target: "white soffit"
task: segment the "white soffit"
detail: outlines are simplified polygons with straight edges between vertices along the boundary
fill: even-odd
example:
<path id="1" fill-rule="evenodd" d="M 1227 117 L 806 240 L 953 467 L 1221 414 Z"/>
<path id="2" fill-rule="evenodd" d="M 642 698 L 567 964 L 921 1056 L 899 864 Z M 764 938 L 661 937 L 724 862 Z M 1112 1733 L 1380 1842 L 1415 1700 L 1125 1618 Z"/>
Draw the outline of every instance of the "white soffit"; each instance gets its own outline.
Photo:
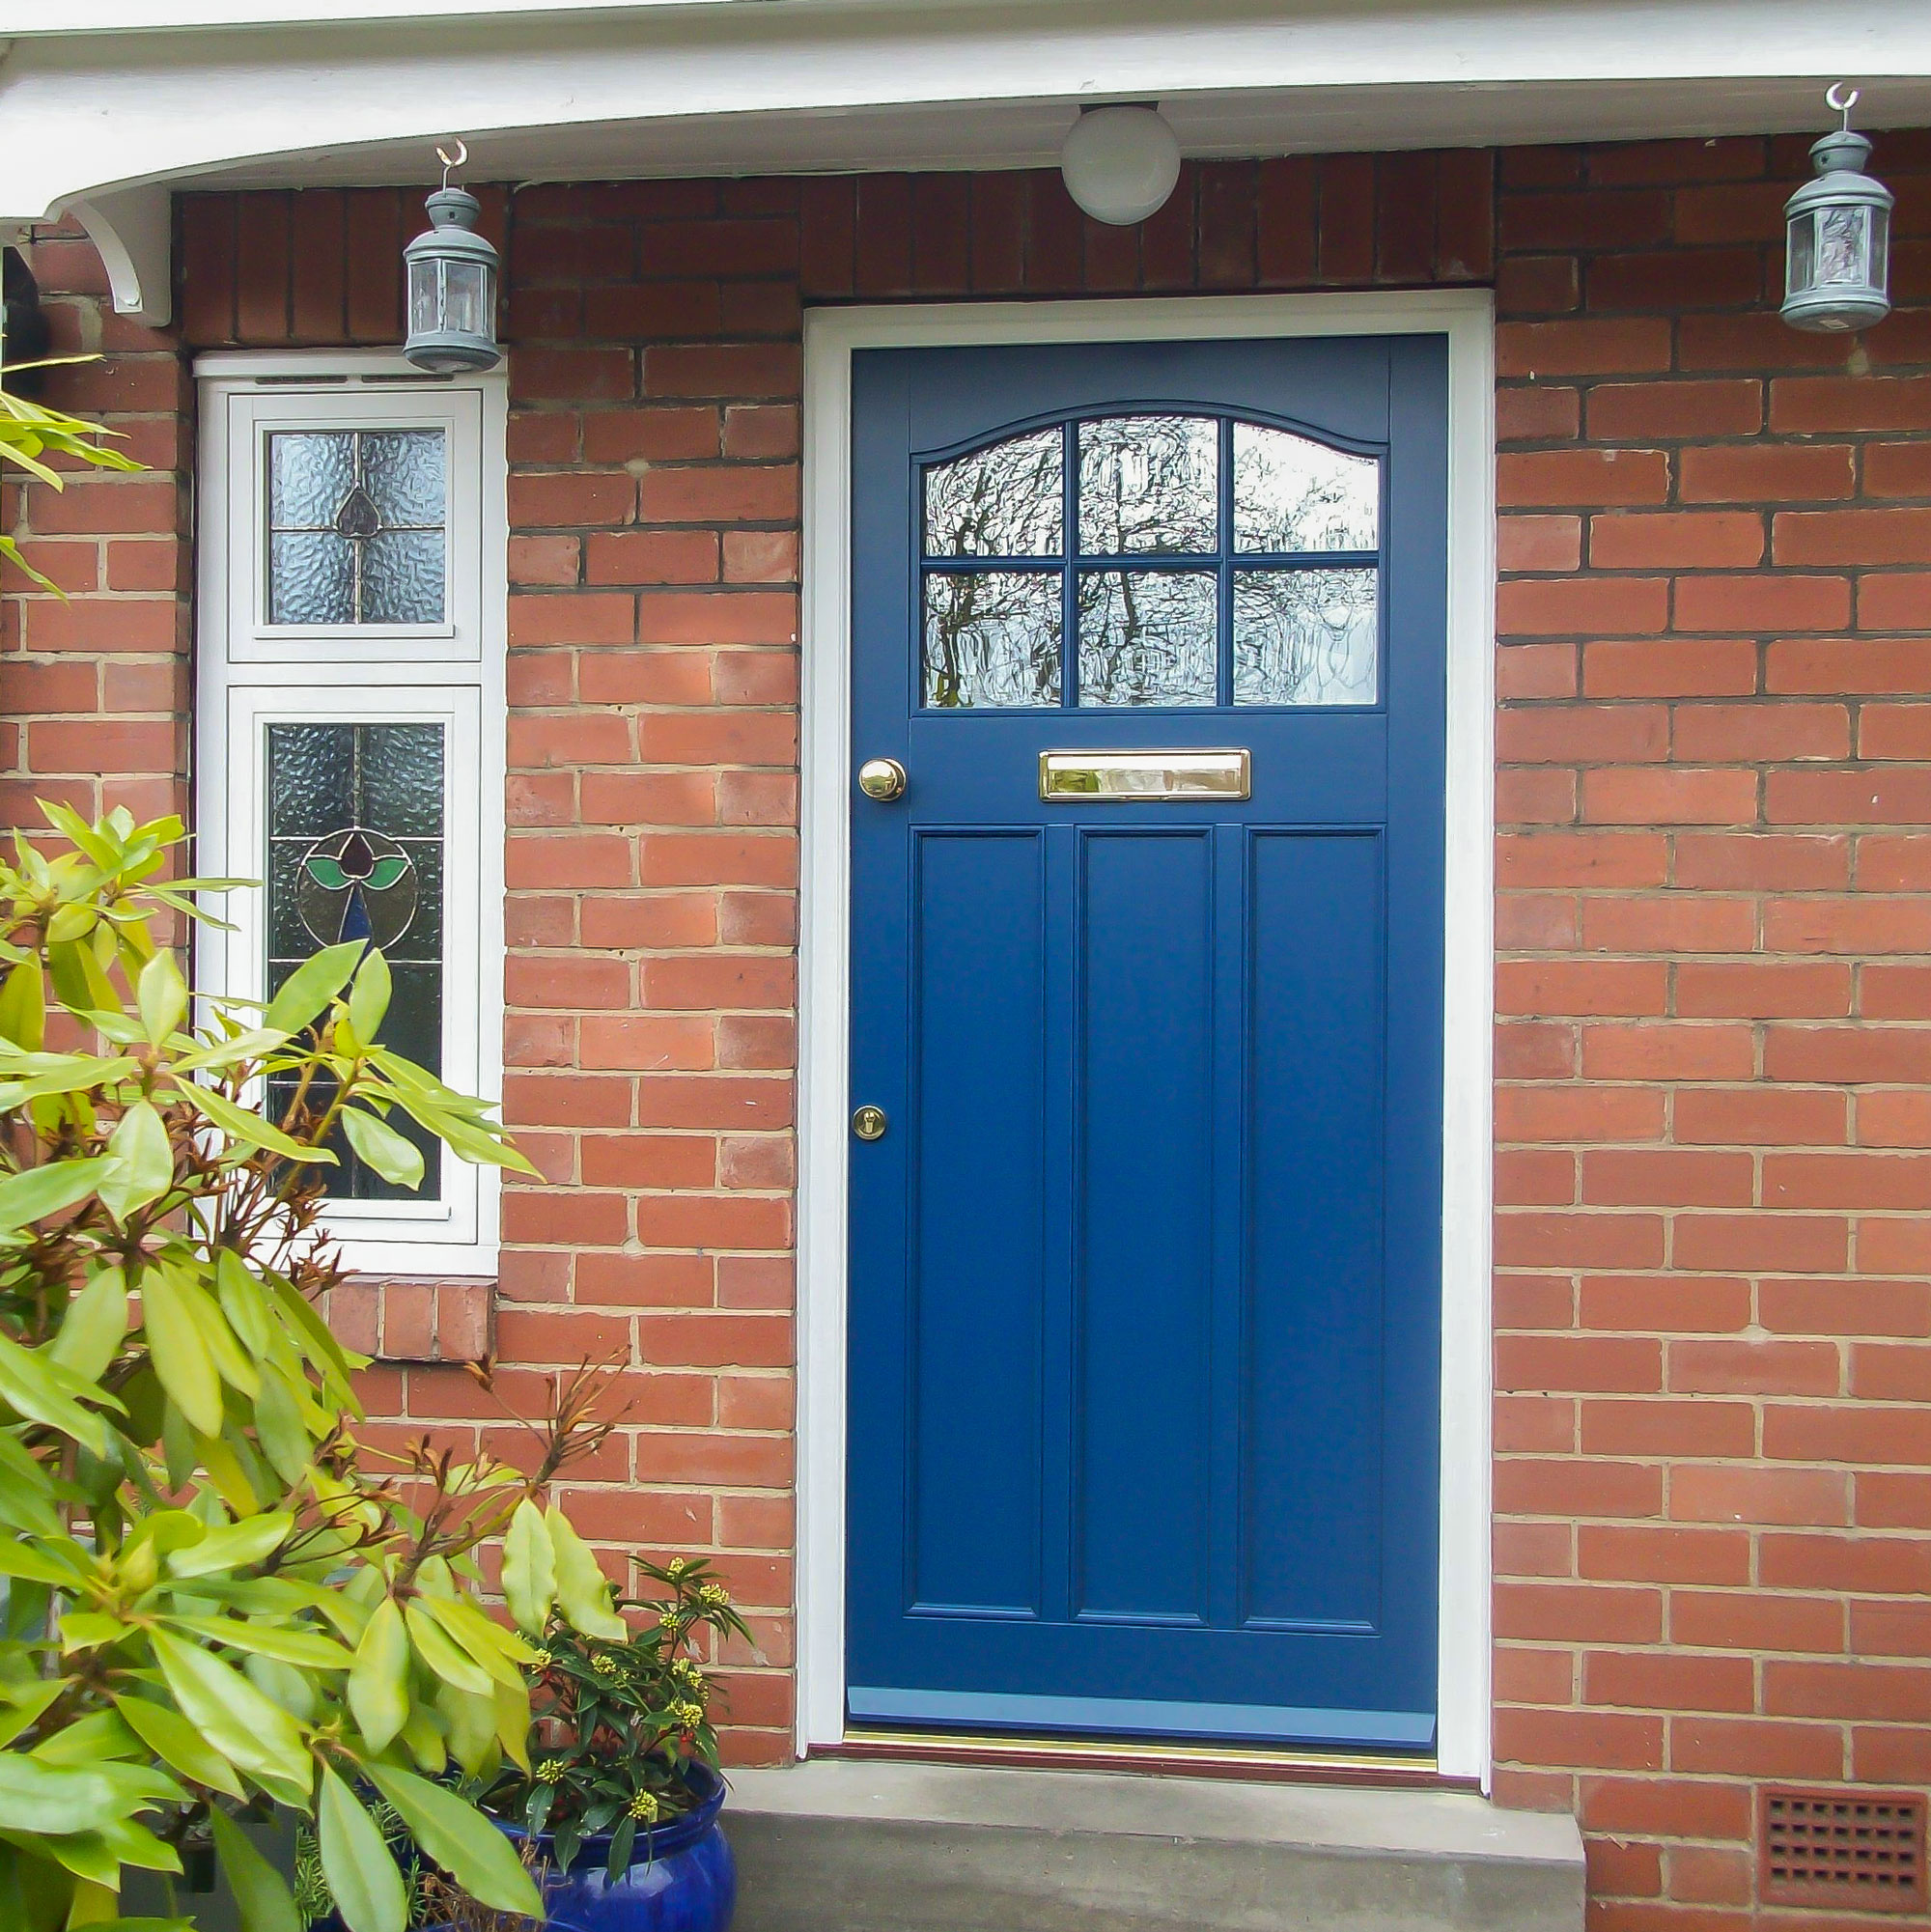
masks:
<path id="1" fill-rule="evenodd" d="M 1821 88 L 1842 74 L 1863 86 L 1861 126 L 1931 125 L 1931 7 L 1917 0 L 656 0 L 590 8 L 575 0 L 512 0 L 492 8 L 426 0 L 336 0 L 329 25 L 312 24 L 320 0 L 166 0 L 166 27 L 126 28 L 162 11 L 156 0 L 70 0 L 54 28 L 41 0 L 0 0 L 0 22 L 32 28 L 0 44 L 0 224 L 74 210 L 121 262 L 116 306 L 157 318 L 150 282 L 165 256 L 165 204 L 135 189 L 432 182 L 434 140 L 461 132 L 472 145 L 469 180 L 518 182 L 707 173 L 1049 165 L 1081 101 L 1158 99 L 1189 154 L 1207 156 L 1776 131 L 1822 126 Z"/>

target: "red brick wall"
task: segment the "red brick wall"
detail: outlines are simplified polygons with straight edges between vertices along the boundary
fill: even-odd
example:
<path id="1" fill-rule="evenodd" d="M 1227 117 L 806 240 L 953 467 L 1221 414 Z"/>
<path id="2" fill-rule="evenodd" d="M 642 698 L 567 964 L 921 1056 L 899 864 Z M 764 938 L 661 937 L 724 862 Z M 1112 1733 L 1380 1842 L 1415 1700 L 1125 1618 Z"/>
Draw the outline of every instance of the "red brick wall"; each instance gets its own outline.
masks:
<path id="1" fill-rule="evenodd" d="M 99 260 L 77 227 L 44 231 L 29 254 L 45 290 L 54 356 L 100 351 L 101 361 L 47 372 L 46 402 L 112 428 L 115 448 L 149 466 L 149 474 L 96 474 L 55 462 L 75 480 L 61 493 L 42 484 L 25 490 L 12 466 L 0 486 L 0 527 L 19 539 L 26 559 L 70 597 L 65 603 L 11 566 L 0 567 L 0 821 L 42 826 L 35 798 L 60 798 L 93 814 L 122 803 L 144 819 L 187 809 L 184 789 L 189 634 L 187 537 L 193 422 L 191 386 L 172 340 L 113 316 Z"/>
<path id="2" fill-rule="evenodd" d="M 1898 195 L 1897 316 L 1857 342 L 1796 335 L 1780 324 L 1780 205 L 1805 159 L 1799 141 L 1504 154 L 1498 196 L 1499 542 L 1497 1556 L 1497 1791 L 1507 1802 L 1575 1806 L 1586 1827 L 1603 1926 L 1745 1924 L 1750 1906 L 1751 1779 L 1931 1779 L 1931 141 L 1892 135 L 1878 150 Z"/>
<path id="3" fill-rule="evenodd" d="M 1899 193 L 1898 318 L 1857 343 L 1794 336 L 1776 320 L 1780 202 L 1805 166 L 1798 141 L 1322 159 L 1189 167 L 1173 203 L 1139 232 L 1084 223 L 1050 176 L 668 183 L 528 189 L 494 215 L 509 253 L 513 596 L 508 1112 L 554 1186 L 511 1194 L 498 1340 L 514 1391 L 584 1354 L 622 1353 L 630 1421 L 571 1505 L 606 1543 L 714 1549 L 757 1614 L 759 1651 L 733 1661 L 739 1755 L 782 1753 L 790 1717 L 791 1125 L 798 313 L 807 300 L 1496 281 L 1500 391 L 1497 1757 L 1503 1800 L 1581 1811 L 1603 1927 L 1748 1923 L 1750 1781 L 1931 1778 L 1931 1643 L 1916 1600 L 1931 1568 L 1931 141 L 1887 136 L 1877 161 Z M 182 317 L 195 345 L 395 340 L 395 261 L 415 195 L 314 193 L 184 201 Z M 466 1433 L 488 1410 L 454 1371 L 415 1365 L 375 1372 L 378 1405 Z"/>

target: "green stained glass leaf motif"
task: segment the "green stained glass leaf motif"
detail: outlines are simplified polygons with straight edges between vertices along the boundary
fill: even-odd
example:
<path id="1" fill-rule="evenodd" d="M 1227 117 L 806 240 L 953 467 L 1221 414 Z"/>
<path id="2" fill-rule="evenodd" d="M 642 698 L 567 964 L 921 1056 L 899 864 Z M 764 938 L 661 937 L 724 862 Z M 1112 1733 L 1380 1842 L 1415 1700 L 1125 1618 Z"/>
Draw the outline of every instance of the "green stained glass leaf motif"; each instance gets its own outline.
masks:
<path id="1" fill-rule="evenodd" d="M 267 724 L 267 986 L 271 995 L 309 954 L 325 946 L 357 942 L 378 948 L 392 968 L 393 994 L 377 1034 L 378 1043 L 441 1074 L 445 941 L 443 919 L 446 749 L 443 724 L 417 720 L 351 721 L 336 719 Z M 400 1113 L 389 1125 L 424 1156 L 422 1165 L 387 1156 L 374 1164 L 343 1135 L 330 1143 L 340 1165 L 327 1173 L 331 1196 L 354 1200 L 434 1200 L 439 1197 L 441 1162 L 432 1136 Z M 269 1110 L 276 1120 L 294 1100 L 294 1089 L 269 1094 Z M 325 1106 L 327 1096 L 311 1090 L 309 1103 Z"/>

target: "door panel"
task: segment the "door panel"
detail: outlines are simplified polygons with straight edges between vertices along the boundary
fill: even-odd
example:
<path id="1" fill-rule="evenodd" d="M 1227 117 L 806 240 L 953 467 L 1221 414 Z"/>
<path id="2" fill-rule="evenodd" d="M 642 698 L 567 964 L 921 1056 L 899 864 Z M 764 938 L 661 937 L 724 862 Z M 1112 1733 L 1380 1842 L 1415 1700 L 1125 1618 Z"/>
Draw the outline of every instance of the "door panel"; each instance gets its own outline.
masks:
<path id="1" fill-rule="evenodd" d="M 927 833 L 917 846 L 916 1000 L 917 1077 L 910 1126 L 918 1151 L 911 1346 L 914 1352 L 913 1470 L 909 1500 L 915 1526 L 912 1600 L 919 1607 L 1026 1616 L 1039 1610 L 1039 1358 L 1043 1261 L 1041 1250 L 1043 1004 L 1043 836 L 1027 830 L 1011 833 Z"/>
<path id="2" fill-rule="evenodd" d="M 1080 1425 L 1077 1506 L 1080 1568 L 1077 1615 L 1200 1622 L 1206 1614 L 1213 1234 L 1213 1137 L 1190 1127 L 1209 1118 L 1213 1067 L 1213 831 L 1205 828 L 1080 831 L 1078 1078 L 1080 1244 L 1076 1309 L 1079 1373 L 1072 1409 Z"/>
<path id="3" fill-rule="evenodd" d="M 1251 837 L 1250 1120 L 1248 1335 L 1245 1376 L 1243 1621 L 1250 1627 L 1270 1621 L 1374 1631 L 1380 1620 L 1384 1317 L 1381 1298 L 1384 1067 L 1382 839 L 1375 832 L 1257 832 Z M 1318 943 L 1310 943 L 1307 908 L 1322 908 Z"/>
<path id="4" fill-rule="evenodd" d="M 910 783 L 892 804 L 853 795 L 852 1099 L 887 1111 L 885 1136 L 851 1146 L 848 1697 L 854 1722 L 1426 1749 L 1434 1730 L 1441 1186 L 1441 816 L 1445 609 L 1445 348 L 1438 338 L 862 351 L 854 363 L 854 758 L 898 758 Z M 1239 748 L 1251 753 L 1251 798 L 1109 802 L 1038 796 L 1041 753 Z"/>

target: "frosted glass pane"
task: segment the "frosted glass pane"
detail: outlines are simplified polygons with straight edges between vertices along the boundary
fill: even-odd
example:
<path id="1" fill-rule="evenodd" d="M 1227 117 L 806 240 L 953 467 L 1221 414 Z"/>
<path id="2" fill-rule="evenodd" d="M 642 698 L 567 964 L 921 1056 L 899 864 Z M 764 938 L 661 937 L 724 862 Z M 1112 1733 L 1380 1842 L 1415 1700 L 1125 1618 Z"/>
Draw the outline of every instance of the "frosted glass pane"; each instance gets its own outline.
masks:
<path id="1" fill-rule="evenodd" d="M 354 725 L 341 724 L 273 724 L 268 727 L 268 768 L 269 829 L 271 837 L 320 836 L 354 820 Z"/>
<path id="2" fill-rule="evenodd" d="M 1217 579 L 1206 573 L 1090 572 L 1081 574 L 1078 596 L 1078 705 L 1085 707 L 1214 705 L 1217 696 Z"/>
<path id="3" fill-rule="evenodd" d="M 1063 433 L 1055 429 L 1024 434 L 927 469 L 924 476 L 925 546 L 928 556 L 1044 556 L 1059 554 L 1063 541 Z"/>
<path id="4" fill-rule="evenodd" d="M 1148 415 L 1104 419 L 1078 425 L 1079 546 L 1083 553 L 1106 555 L 1137 551 L 1208 552 L 1217 547 L 1218 425 L 1213 419 Z"/>
<path id="5" fill-rule="evenodd" d="M 445 518 L 444 436 L 441 431 L 366 432 L 362 437 L 363 478 L 384 529 L 440 527 Z"/>
<path id="6" fill-rule="evenodd" d="M 1821 208 L 1817 218 L 1818 239 L 1816 263 L 1817 286 L 1862 284 L 1867 281 L 1867 209 L 1862 205 Z"/>
<path id="7" fill-rule="evenodd" d="M 372 537 L 363 544 L 361 597 L 357 621 L 367 624 L 426 624 L 441 622 L 444 609 L 444 541 L 440 531 L 397 531 Z"/>
<path id="8" fill-rule="evenodd" d="M 1376 703 L 1378 693 L 1378 572 L 1357 570 L 1241 571 L 1234 577 L 1234 700 L 1239 705 L 1348 705 Z"/>
<path id="9" fill-rule="evenodd" d="M 924 584 L 922 703 L 931 708 L 1027 708 L 1058 705 L 1061 691 L 1061 578 L 1058 573 L 976 571 L 927 574 Z"/>
<path id="10" fill-rule="evenodd" d="M 1233 430 L 1235 549 L 1245 552 L 1299 552 L 1331 550 L 1372 550 L 1379 547 L 1380 465 L 1375 459 L 1351 455 L 1280 430 L 1237 422 Z"/>
<path id="11" fill-rule="evenodd" d="M 353 432 L 316 434 L 276 434 L 269 436 L 269 504 L 271 528 L 332 528 L 338 508 L 354 482 Z"/>
<path id="12" fill-rule="evenodd" d="M 442 729 L 438 724 L 370 724 L 361 730 L 360 778 L 364 796 L 363 822 L 394 837 L 440 836 L 444 797 Z"/>
<path id="13" fill-rule="evenodd" d="M 270 538 L 269 577 L 269 622 L 282 625 L 339 625 L 355 621 L 355 573 L 352 542 L 330 531 L 275 533 Z"/>

